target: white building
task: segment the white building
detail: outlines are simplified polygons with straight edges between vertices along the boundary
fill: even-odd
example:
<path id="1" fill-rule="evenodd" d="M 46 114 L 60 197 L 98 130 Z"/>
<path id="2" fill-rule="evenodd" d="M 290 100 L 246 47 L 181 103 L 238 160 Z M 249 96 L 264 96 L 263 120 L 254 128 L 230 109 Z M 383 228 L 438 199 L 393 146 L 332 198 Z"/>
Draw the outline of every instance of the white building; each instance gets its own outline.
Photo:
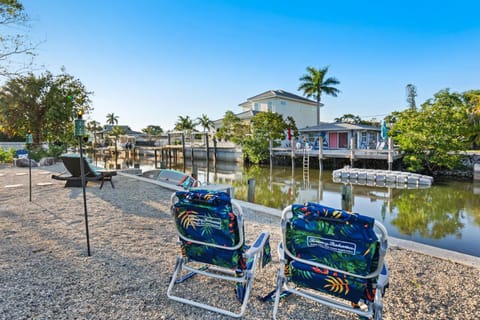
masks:
<path id="1" fill-rule="evenodd" d="M 269 111 L 277 113 L 282 115 L 285 120 L 290 115 L 295 121 L 297 128 L 302 128 L 316 125 L 316 106 L 317 106 L 316 102 L 294 94 L 281 90 L 270 90 L 265 92 L 247 99 L 247 100 L 239 105 L 243 110 L 243 112 L 247 112 L 251 111 L 256 112 L 261 111 L 265 112 Z"/>

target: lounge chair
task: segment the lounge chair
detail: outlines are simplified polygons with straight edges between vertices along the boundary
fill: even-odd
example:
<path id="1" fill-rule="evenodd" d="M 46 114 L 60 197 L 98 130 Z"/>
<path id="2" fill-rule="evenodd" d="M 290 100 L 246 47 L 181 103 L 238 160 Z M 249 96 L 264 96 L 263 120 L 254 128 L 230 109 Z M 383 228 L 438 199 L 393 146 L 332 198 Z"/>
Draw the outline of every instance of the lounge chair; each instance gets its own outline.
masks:
<path id="1" fill-rule="evenodd" d="M 179 239 L 180 251 L 170 283 L 166 294 L 170 299 L 233 317 L 240 317 L 244 314 L 253 283 L 255 270 L 258 264 L 265 265 L 271 260 L 269 241 L 269 233 L 265 231 L 261 233 L 251 247 L 245 246 L 244 229 L 241 207 L 225 192 L 202 190 L 193 191 L 178 191 L 172 195 L 172 214 Z M 202 302 L 198 299 L 186 297 L 188 293 L 183 292 L 182 296 L 176 295 L 174 287 L 198 274 L 235 283 L 234 290 L 241 306 L 235 307 L 235 298 L 229 300 L 227 296 L 219 296 L 221 293 L 216 293 L 225 306 L 211 305 Z M 202 286 L 199 292 L 210 295 L 215 293 Z M 239 313 L 232 310 L 240 308 Z"/>
<path id="2" fill-rule="evenodd" d="M 372 218 L 358 214 L 326 207 L 315 203 L 308 203 L 304 205 L 296 204 L 289 206 L 283 210 L 281 222 L 282 228 L 282 241 L 279 245 L 279 255 L 281 267 L 278 275 L 276 289 L 264 300 L 274 300 L 273 318 L 276 319 L 280 298 L 291 294 L 295 294 L 331 307 L 355 313 L 362 319 L 368 319 L 373 318 L 377 320 L 382 318 L 382 297 L 388 285 L 388 271 L 384 261 L 387 248 L 387 233 L 384 227 Z M 290 299 L 284 303 L 292 303 Z"/>
<path id="3" fill-rule="evenodd" d="M 67 171 L 64 172 L 58 175 L 52 175 L 52 178 L 58 180 L 65 180 L 66 182 L 65 187 L 82 187 L 81 171 L 80 164 L 80 155 L 76 154 L 65 154 L 60 157 Z M 103 170 L 94 166 L 90 164 L 84 156 L 83 159 L 85 178 L 85 182 L 87 185 L 88 181 L 101 181 L 100 189 L 102 188 L 105 181 L 110 181 L 112 188 L 114 188 L 112 177 L 116 175 L 116 171 L 110 170 Z M 66 176 L 65 174 L 70 174 Z"/>

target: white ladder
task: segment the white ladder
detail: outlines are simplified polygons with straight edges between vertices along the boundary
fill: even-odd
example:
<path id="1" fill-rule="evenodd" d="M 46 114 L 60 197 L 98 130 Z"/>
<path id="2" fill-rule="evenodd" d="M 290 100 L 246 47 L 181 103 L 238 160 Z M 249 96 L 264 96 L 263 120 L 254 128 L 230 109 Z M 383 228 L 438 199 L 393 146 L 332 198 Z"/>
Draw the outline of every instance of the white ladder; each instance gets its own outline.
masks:
<path id="1" fill-rule="evenodd" d="M 305 148 L 304 147 L 303 160 L 303 177 L 304 187 L 307 188 L 308 188 L 310 184 L 309 181 L 309 153 L 307 149 Z"/>

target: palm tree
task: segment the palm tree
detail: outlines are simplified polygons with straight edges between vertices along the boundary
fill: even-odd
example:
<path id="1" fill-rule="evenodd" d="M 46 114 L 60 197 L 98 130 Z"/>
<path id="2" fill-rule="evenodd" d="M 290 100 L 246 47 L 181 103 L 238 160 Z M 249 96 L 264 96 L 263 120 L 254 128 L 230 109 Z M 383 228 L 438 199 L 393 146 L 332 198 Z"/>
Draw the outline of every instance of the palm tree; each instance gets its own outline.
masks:
<path id="1" fill-rule="evenodd" d="M 107 124 L 112 125 L 118 124 L 118 116 L 114 115 L 114 113 L 110 113 L 106 115 L 107 119 Z"/>
<path id="2" fill-rule="evenodd" d="M 94 120 L 87 122 L 86 127 L 87 130 L 93 133 L 94 137 L 93 143 L 92 147 L 95 148 L 96 142 L 96 133 L 102 129 L 100 123 Z"/>
<path id="3" fill-rule="evenodd" d="M 197 118 L 197 124 L 203 127 L 203 131 L 205 132 L 210 130 L 209 129 L 213 126 L 214 122 L 210 120 L 207 115 L 203 114 L 202 115 L 202 116 Z"/>
<path id="4" fill-rule="evenodd" d="M 340 91 L 333 86 L 341 83 L 337 79 L 333 77 L 325 78 L 328 71 L 328 66 L 318 70 L 313 67 L 307 67 L 307 71 L 308 73 L 300 77 L 301 84 L 297 90 L 302 90 L 304 95 L 308 98 L 312 97 L 316 99 L 317 105 L 317 125 L 320 125 L 320 108 L 321 94 L 324 93 L 336 97 Z"/>
<path id="5" fill-rule="evenodd" d="M 179 116 L 174 128 L 175 130 L 180 131 L 184 130 L 188 131 L 192 131 L 194 130 L 196 125 L 189 116 L 184 116 L 186 117 L 180 116 Z"/>
<path id="6" fill-rule="evenodd" d="M 118 152 L 117 148 L 119 135 L 120 136 L 125 134 L 125 129 L 119 126 L 114 126 L 111 132 L 110 131 L 110 135 L 114 137 L 115 145 L 114 143 L 115 153 L 115 166 L 117 169 L 118 156 Z M 113 116 L 113 113 L 112 114 Z"/>
<path id="7" fill-rule="evenodd" d="M 163 129 L 159 126 L 157 125 L 148 125 L 147 127 L 142 129 L 142 133 L 143 132 L 148 135 L 155 136 L 159 136 L 163 133 Z"/>

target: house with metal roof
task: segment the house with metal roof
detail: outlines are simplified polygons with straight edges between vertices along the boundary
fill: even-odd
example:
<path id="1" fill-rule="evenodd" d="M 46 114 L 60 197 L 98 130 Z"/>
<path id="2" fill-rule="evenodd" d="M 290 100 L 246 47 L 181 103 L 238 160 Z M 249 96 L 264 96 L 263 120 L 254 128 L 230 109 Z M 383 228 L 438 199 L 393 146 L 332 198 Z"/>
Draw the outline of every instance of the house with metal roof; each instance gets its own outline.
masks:
<path id="1" fill-rule="evenodd" d="M 290 116 L 295 120 L 297 128 L 307 127 L 316 124 L 316 102 L 294 94 L 281 90 L 270 90 L 249 98 L 244 102 L 239 105 L 243 110 L 245 112 L 251 110 L 254 112 L 266 112 L 271 111 L 282 115 L 284 119 Z"/>
<path id="2" fill-rule="evenodd" d="M 311 126 L 316 124 L 316 102 L 294 94 L 281 90 L 269 90 L 251 97 L 238 105 L 242 108 L 242 112 L 236 114 L 237 117 L 244 121 L 248 121 L 259 112 L 266 112 L 271 111 L 282 115 L 284 119 L 290 116 L 295 120 L 297 128 Z M 218 128 L 222 126 L 222 119 L 217 119 L 214 123 L 215 128 Z"/>
<path id="3" fill-rule="evenodd" d="M 251 97 L 239 105 L 243 111 L 235 115 L 243 121 L 248 121 L 255 115 L 260 112 L 275 112 L 281 114 L 283 118 L 292 117 L 301 135 L 298 142 L 303 148 L 307 142 L 310 147 L 318 148 L 319 137 L 323 137 L 323 145 L 325 149 L 349 149 L 352 137 L 354 140 L 354 148 L 375 149 L 381 140 L 381 129 L 378 127 L 360 124 L 342 123 L 321 123 L 317 125 L 316 101 L 310 100 L 295 94 L 290 93 L 283 90 L 269 90 Z M 216 129 L 222 126 L 222 118 L 213 122 Z M 281 142 L 282 147 L 289 147 L 290 141 L 286 140 Z"/>
<path id="4" fill-rule="evenodd" d="M 322 137 L 324 149 L 350 149 L 351 147 L 352 138 L 353 138 L 354 148 L 365 149 L 377 149 L 382 141 L 381 136 L 381 128 L 369 125 L 346 123 L 322 123 L 317 126 L 312 126 L 299 129 L 302 143 L 307 143 L 315 149 L 318 149 L 319 137 Z"/>

